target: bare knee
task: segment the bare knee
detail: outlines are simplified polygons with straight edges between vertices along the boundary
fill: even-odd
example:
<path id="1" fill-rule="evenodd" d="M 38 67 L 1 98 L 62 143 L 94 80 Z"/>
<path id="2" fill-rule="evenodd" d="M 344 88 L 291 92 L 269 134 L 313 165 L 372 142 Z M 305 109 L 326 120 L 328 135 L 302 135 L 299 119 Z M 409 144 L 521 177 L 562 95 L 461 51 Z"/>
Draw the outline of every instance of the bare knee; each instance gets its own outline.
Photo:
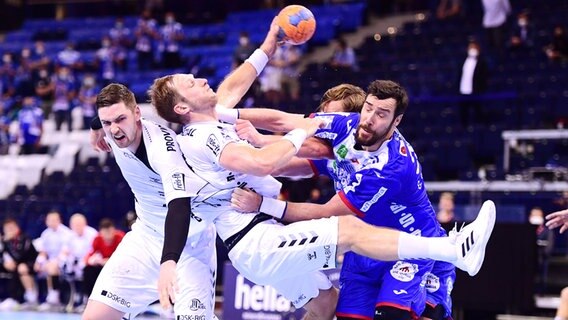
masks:
<path id="1" fill-rule="evenodd" d="M 28 267 L 25 263 L 20 263 L 17 267 L 17 271 L 20 276 L 25 276 L 30 274 L 30 271 Z"/>
<path id="2" fill-rule="evenodd" d="M 102 303 L 97 301 L 92 300 L 88 300 L 88 302 L 84 312 L 80 320 L 121 320 L 124 314 L 124 313 Z"/>
<path id="3" fill-rule="evenodd" d="M 329 289 L 325 290 L 320 290 L 318 296 L 310 301 L 304 308 L 305 308 L 307 312 L 303 320 L 316 319 L 333 319 L 334 317 L 338 299 L 338 291 L 334 286 Z"/>

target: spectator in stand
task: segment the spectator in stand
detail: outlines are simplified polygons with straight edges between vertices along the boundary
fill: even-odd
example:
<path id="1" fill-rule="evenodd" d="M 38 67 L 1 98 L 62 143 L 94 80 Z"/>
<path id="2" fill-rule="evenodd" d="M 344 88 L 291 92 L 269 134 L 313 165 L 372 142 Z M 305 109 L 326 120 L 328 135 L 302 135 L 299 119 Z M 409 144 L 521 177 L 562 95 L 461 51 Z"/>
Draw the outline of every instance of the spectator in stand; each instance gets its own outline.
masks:
<path id="1" fill-rule="evenodd" d="M 57 58 L 57 67 L 65 67 L 69 68 L 72 72 L 74 74 L 79 71 L 81 71 L 83 67 L 83 63 L 81 59 L 81 53 L 74 49 L 74 45 L 72 42 L 68 42 L 63 50 L 58 53 Z"/>
<path id="2" fill-rule="evenodd" d="M 20 154 L 24 155 L 38 153 L 40 150 L 40 142 L 43 131 L 43 112 L 35 98 L 27 96 L 23 100 L 22 107 L 18 114 L 19 130 L 18 141 L 20 145 Z"/>
<path id="3" fill-rule="evenodd" d="M 31 57 L 31 61 L 32 69 L 35 70 L 40 70 L 44 68 L 47 69 L 49 68 L 51 62 L 50 58 L 46 55 L 44 43 L 40 41 L 36 41 L 34 44 L 34 50 L 32 53 Z"/>
<path id="4" fill-rule="evenodd" d="M 51 211 L 47 213 L 45 222 L 47 227 L 41 234 L 39 240 L 39 253 L 34 265 L 34 270 L 42 277 L 46 278 L 48 291 L 45 303 L 41 304 L 38 309 L 40 311 L 47 311 L 56 309 L 60 306 L 59 291 L 59 284 L 60 266 L 64 262 L 61 258 L 62 251 L 68 242 L 72 232 L 69 228 L 62 224 L 61 219 L 61 214 L 57 211 Z"/>
<path id="5" fill-rule="evenodd" d="M 77 283 L 76 287 L 82 287 L 86 259 L 91 250 L 94 239 L 97 237 L 97 231 L 88 225 L 86 217 L 80 213 L 75 213 L 70 218 L 69 223 L 72 233 L 62 252 L 62 260 L 65 261 L 62 270 L 68 279 Z M 76 294 L 74 303 L 81 309 L 84 309 L 88 296 L 84 296 L 83 294 Z"/>
<path id="6" fill-rule="evenodd" d="M 116 75 L 115 68 L 116 63 L 117 65 L 117 53 L 115 47 L 112 46 L 111 40 L 108 36 L 104 36 L 101 42 L 101 48 L 97 50 L 96 55 L 96 61 L 95 63 L 98 68 L 99 76 L 102 81 L 103 86 L 112 83 Z"/>
<path id="7" fill-rule="evenodd" d="M 488 75 L 487 64 L 484 58 L 481 54 L 481 48 L 477 41 L 473 40 L 469 42 L 467 49 L 467 56 L 462 67 L 459 83 L 459 91 L 462 99 L 460 103 L 460 112 L 462 124 L 464 126 L 472 125 L 483 119 L 482 111 L 480 102 L 476 96 L 485 92 L 487 87 Z"/>
<path id="8" fill-rule="evenodd" d="M 462 0 L 440 0 L 436 9 L 436 17 L 440 20 L 453 18 L 458 16 L 461 14 L 462 6 Z"/>
<path id="9" fill-rule="evenodd" d="M 232 69 L 234 69 L 242 64 L 254 51 L 258 47 L 251 43 L 250 38 L 247 32 L 242 31 L 239 35 L 239 45 L 235 49 L 233 53 Z M 243 97 L 237 106 L 242 108 L 247 107 L 251 107 L 255 105 L 255 100 L 260 94 L 260 84 L 257 78 L 253 83 L 247 92 Z"/>
<path id="10" fill-rule="evenodd" d="M 96 80 L 94 76 L 88 74 L 83 78 L 83 83 L 79 91 L 78 97 L 82 112 L 83 120 L 83 130 L 89 130 L 92 119 L 96 116 L 96 107 L 95 103 L 99 88 L 96 84 Z"/>
<path id="11" fill-rule="evenodd" d="M 28 48 L 23 48 L 20 55 L 19 60 L 19 64 L 17 68 L 15 80 L 16 88 L 16 96 L 22 97 L 26 96 L 30 96 L 35 94 L 34 83 L 32 75 L 33 75 L 33 71 L 31 61 L 31 50 Z"/>
<path id="12" fill-rule="evenodd" d="M 232 69 L 234 69 L 242 64 L 254 51 L 257 47 L 251 43 L 250 38 L 248 33 L 242 30 L 239 35 L 239 44 L 235 49 L 233 53 L 233 58 Z"/>
<path id="13" fill-rule="evenodd" d="M 13 56 L 9 53 L 4 53 L 2 57 L 2 63 L 0 66 L 0 87 L 1 91 L 0 94 L 3 99 L 7 99 L 13 97 L 16 91 L 15 80 L 17 69 L 15 62 L 13 60 Z"/>
<path id="14" fill-rule="evenodd" d="M 285 44 L 276 48 L 276 51 L 262 72 L 259 79 L 261 86 L 261 91 L 263 92 L 265 101 L 268 105 L 276 107 L 286 95 L 285 89 L 288 91 L 288 97 L 293 101 L 298 101 L 300 94 L 300 88 L 298 80 L 299 73 L 298 68 L 298 64 L 300 60 L 301 53 L 297 46 Z"/>
<path id="15" fill-rule="evenodd" d="M 53 103 L 53 89 L 54 89 L 52 80 L 53 76 L 49 72 L 47 67 L 41 67 L 38 72 L 37 78 L 34 85 L 35 89 L 35 94 L 39 99 L 40 105 L 46 117 L 51 114 L 51 110 Z"/>
<path id="16" fill-rule="evenodd" d="M 151 16 L 151 11 L 145 9 L 137 23 L 135 31 L 136 42 L 135 46 L 137 51 L 138 67 L 139 71 L 149 70 L 153 66 L 154 56 L 154 42 L 159 36 L 157 29 L 157 23 Z"/>
<path id="17" fill-rule="evenodd" d="M 9 116 L 5 114 L 3 105 L 0 100 L 0 155 L 4 155 L 8 154 L 10 145 L 11 144 L 10 127 L 11 120 Z"/>
<path id="18" fill-rule="evenodd" d="M 550 61 L 564 60 L 568 59 L 568 39 L 564 27 L 558 24 L 554 29 L 552 41 L 549 45 L 545 47 L 545 52 Z"/>
<path id="19" fill-rule="evenodd" d="M 86 265 L 84 269 L 83 291 L 83 295 L 90 296 L 96 280 L 103 267 L 116 249 L 124 236 L 124 232 L 116 229 L 113 222 L 109 219 L 104 218 L 99 222 L 99 233 L 92 242 L 92 247 L 90 252 L 85 259 Z"/>
<path id="20" fill-rule="evenodd" d="M 512 28 L 512 33 L 508 45 L 509 48 L 514 50 L 521 49 L 527 49 L 533 47 L 534 45 L 535 30 L 533 25 L 530 21 L 528 11 L 523 11 L 518 14 L 517 20 Z"/>
<path id="21" fill-rule="evenodd" d="M 9 218 L 3 221 L 3 227 L 2 250 L 0 250 L 0 254 L 3 258 L 3 269 L 13 275 L 11 284 L 12 290 L 9 290 L 12 295 L 0 304 L 0 311 L 6 311 L 18 309 L 21 298 L 17 289 L 20 283 L 24 290 L 23 301 L 28 305 L 36 305 L 38 300 L 38 292 L 33 275 L 33 265 L 38 254 L 30 238 L 22 232 L 16 220 Z"/>
<path id="22" fill-rule="evenodd" d="M 344 38 L 339 38 L 336 42 L 334 51 L 330 63 L 331 67 L 342 70 L 347 71 L 357 71 L 358 67 L 356 58 L 354 50 L 349 46 Z"/>
<path id="23" fill-rule="evenodd" d="M 116 53 L 115 61 L 117 65 L 121 70 L 125 71 L 127 68 L 127 61 L 128 51 L 131 46 L 131 30 L 124 26 L 124 20 L 122 17 L 118 17 L 115 22 L 114 27 L 110 29 L 109 33 L 109 37 L 111 41 L 111 45 L 114 49 Z"/>
<path id="24" fill-rule="evenodd" d="M 63 123 L 66 122 L 68 126 L 68 132 L 72 131 L 72 116 L 71 118 L 72 101 L 75 99 L 76 93 L 75 77 L 71 74 L 69 67 L 60 67 L 56 76 L 52 83 L 54 95 L 54 102 L 52 109 L 55 117 L 56 129 L 58 131 L 60 130 Z"/>
<path id="25" fill-rule="evenodd" d="M 165 16 L 165 24 L 160 29 L 160 39 L 159 50 L 162 56 L 163 67 L 170 69 L 181 67 L 180 48 L 181 42 L 184 38 L 183 28 L 181 24 L 175 20 L 175 16 L 173 12 L 167 12 Z"/>
<path id="26" fill-rule="evenodd" d="M 443 225 L 450 224 L 455 221 L 454 208 L 455 208 L 454 201 L 454 195 L 450 192 L 443 192 L 440 196 L 438 204 L 437 220 Z"/>

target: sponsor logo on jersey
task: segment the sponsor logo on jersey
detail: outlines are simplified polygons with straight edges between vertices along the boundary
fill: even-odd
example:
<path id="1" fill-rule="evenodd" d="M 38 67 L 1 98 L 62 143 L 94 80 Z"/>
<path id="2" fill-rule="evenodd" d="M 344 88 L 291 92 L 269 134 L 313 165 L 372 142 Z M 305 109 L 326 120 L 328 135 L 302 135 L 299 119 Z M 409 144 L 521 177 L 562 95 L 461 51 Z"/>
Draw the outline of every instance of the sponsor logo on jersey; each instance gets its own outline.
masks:
<path id="1" fill-rule="evenodd" d="M 317 256 L 316 251 L 313 251 L 313 253 L 307 253 L 308 259 L 308 260 L 312 260 L 317 258 Z"/>
<path id="2" fill-rule="evenodd" d="M 405 145 L 401 144 L 399 149 L 399 153 L 404 156 L 408 156 L 407 150 Z"/>
<path id="3" fill-rule="evenodd" d="M 436 292 L 440 287 L 440 278 L 430 272 L 429 271 L 426 275 L 426 279 L 425 286 L 426 290 L 431 293 Z"/>
<path id="4" fill-rule="evenodd" d="M 207 141 L 206 146 L 217 156 L 220 151 L 220 144 L 216 136 L 212 134 L 208 137 Z"/>
<path id="5" fill-rule="evenodd" d="M 321 138 L 324 139 L 333 140 L 338 137 L 336 133 L 328 132 L 321 132 L 316 134 L 315 133 L 315 137 Z"/>
<path id="6" fill-rule="evenodd" d="M 409 293 L 405 290 L 404 289 L 398 290 L 394 289 L 396 290 L 393 290 L 393 293 L 396 295 L 408 294 Z"/>
<path id="7" fill-rule="evenodd" d="M 346 146 L 342 144 L 337 150 L 336 153 L 341 157 L 339 158 L 345 159 L 346 156 L 348 152 L 348 150 Z"/>
<path id="8" fill-rule="evenodd" d="M 173 151 L 174 152 L 177 150 L 174 148 L 175 144 L 175 141 L 174 137 L 172 137 L 171 133 L 165 128 L 161 126 L 159 126 L 159 127 L 162 132 L 164 139 L 166 142 L 166 150 L 169 152 Z"/>
<path id="9" fill-rule="evenodd" d="M 182 173 L 176 173 L 172 174 L 172 180 L 173 188 L 176 190 L 185 191 L 185 175 Z"/>
<path id="10" fill-rule="evenodd" d="M 397 261 L 390 271 L 391 276 L 396 279 L 403 282 L 409 282 L 414 279 L 415 275 L 419 270 L 418 265 L 403 261 Z"/>
<path id="11" fill-rule="evenodd" d="M 381 187 L 375 195 L 369 200 L 365 202 L 361 208 L 362 213 L 363 212 L 367 212 L 373 204 L 374 204 L 386 193 L 388 189 L 384 187 Z"/>
<path id="12" fill-rule="evenodd" d="M 130 308 L 131 306 L 131 302 L 126 300 L 124 298 L 112 293 L 112 292 L 106 290 L 102 290 L 101 295 L 106 297 L 119 304 L 128 307 L 126 308 Z"/>
<path id="13" fill-rule="evenodd" d="M 207 320 L 205 315 L 177 315 L 176 318 L 176 320 Z"/>
<path id="14" fill-rule="evenodd" d="M 204 310 L 205 308 L 204 304 L 198 299 L 195 298 L 191 300 L 190 305 L 190 310 L 195 311 L 200 310 Z"/>
<path id="15" fill-rule="evenodd" d="M 329 266 L 329 262 L 331 258 L 331 250 L 329 245 L 325 245 L 324 248 L 325 262 L 323 266 L 323 268 L 328 268 Z"/>

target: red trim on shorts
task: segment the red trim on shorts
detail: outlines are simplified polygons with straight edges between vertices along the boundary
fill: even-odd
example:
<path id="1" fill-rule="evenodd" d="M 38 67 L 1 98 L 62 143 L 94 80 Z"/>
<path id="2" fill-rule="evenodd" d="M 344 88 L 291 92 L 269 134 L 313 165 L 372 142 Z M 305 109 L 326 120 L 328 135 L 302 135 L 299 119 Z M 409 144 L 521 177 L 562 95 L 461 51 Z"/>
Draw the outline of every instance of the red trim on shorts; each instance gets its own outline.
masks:
<path id="1" fill-rule="evenodd" d="M 310 113 L 308 117 L 309 118 L 315 118 L 316 113 Z"/>
<path id="2" fill-rule="evenodd" d="M 368 320 L 372 320 L 374 319 L 366 316 L 353 314 L 345 313 L 337 313 L 336 311 L 336 317 L 344 317 L 357 319 Z"/>
<path id="3" fill-rule="evenodd" d="M 433 308 L 434 308 L 438 305 L 429 301 L 426 301 L 426 304 Z"/>
<path id="4" fill-rule="evenodd" d="M 315 177 L 319 176 L 320 173 L 319 172 L 311 159 L 308 159 L 309 164 L 313 172 Z"/>
<path id="5" fill-rule="evenodd" d="M 419 318 L 413 310 L 409 307 L 403 306 L 395 303 L 385 302 L 380 302 L 376 304 L 376 307 L 380 307 L 383 306 L 396 308 L 402 310 L 408 311 L 411 313 L 412 319 L 416 320 L 420 319 Z"/>
<path id="6" fill-rule="evenodd" d="M 338 192 L 338 194 L 340 198 L 349 209 L 359 217 L 362 218 L 366 215 L 365 214 L 352 204 L 346 196 L 344 192 L 342 190 Z"/>

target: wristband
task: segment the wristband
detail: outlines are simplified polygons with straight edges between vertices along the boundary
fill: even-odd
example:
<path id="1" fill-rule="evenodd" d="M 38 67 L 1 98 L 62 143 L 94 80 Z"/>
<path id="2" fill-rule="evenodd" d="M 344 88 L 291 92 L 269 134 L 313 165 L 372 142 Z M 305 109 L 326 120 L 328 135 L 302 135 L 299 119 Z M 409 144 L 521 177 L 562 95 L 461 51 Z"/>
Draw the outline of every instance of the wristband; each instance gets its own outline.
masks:
<path id="1" fill-rule="evenodd" d="M 226 108 L 218 105 L 215 107 L 216 113 L 217 111 L 218 119 L 221 121 L 232 124 L 235 124 L 237 119 L 239 118 L 239 114 L 238 109 L 232 109 Z"/>
<path id="2" fill-rule="evenodd" d="M 288 140 L 293 144 L 296 149 L 296 153 L 300 150 L 301 146 L 307 137 L 307 134 L 305 130 L 301 129 L 294 129 L 285 135 L 282 139 Z"/>
<path id="3" fill-rule="evenodd" d="M 259 212 L 267 214 L 278 219 L 282 219 L 285 213 L 287 206 L 287 202 L 267 197 L 262 197 L 261 203 L 260 205 Z"/>
<path id="4" fill-rule="evenodd" d="M 262 71 L 268 62 L 269 58 L 264 51 L 260 49 L 256 49 L 245 62 L 246 62 L 250 63 L 255 69 L 257 74 L 257 77 Z"/>

